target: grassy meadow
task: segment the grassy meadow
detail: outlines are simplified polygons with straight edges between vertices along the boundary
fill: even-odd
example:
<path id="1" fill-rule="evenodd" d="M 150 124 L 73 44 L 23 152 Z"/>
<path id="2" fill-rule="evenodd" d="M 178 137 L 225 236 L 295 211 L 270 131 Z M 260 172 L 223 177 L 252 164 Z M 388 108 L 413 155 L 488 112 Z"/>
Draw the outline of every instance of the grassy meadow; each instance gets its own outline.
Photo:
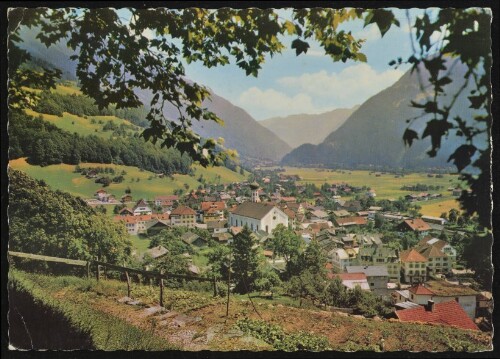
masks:
<path id="1" fill-rule="evenodd" d="M 29 115 L 35 117 L 41 116 L 44 120 L 49 122 L 63 130 L 72 133 L 77 133 L 82 136 L 94 135 L 102 138 L 109 139 L 112 135 L 112 131 L 103 131 L 104 124 L 109 121 L 113 121 L 118 126 L 122 124 L 133 127 L 137 133 L 140 131 L 140 127 L 134 125 L 127 120 L 122 119 L 115 116 L 87 116 L 87 118 L 81 117 L 70 113 L 64 112 L 62 117 L 56 116 L 57 115 L 43 114 L 39 113 L 30 109 L 24 111 Z M 96 123 L 90 123 L 93 118 Z M 102 120 L 102 124 L 98 123 Z"/>
<path id="2" fill-rule="evenodd" d="M 420 202 L 419 205 L 423 208 L 419 211 L 424 215 L 439 217 L 443 212 L 447 213 L 453 208 L 460 210 L 459 203 L 456 198 L 447 197 L 442 199 L 432 200 L 424 202 Z"/>
<path id="3" fill-rule="evenodd" d="M 460 208 L 456 200 L 447 189 L 459 185 L 460 181 L 457 175 L 444 174 L 442 178 L 428 177 L 427 173 L 413 173 L 407 174 L 403 177 L 396 178 L 394 174 L 390 173 L 381 174 L 377 172 L 381 176 L 376 176 L 374 172 L 357 170 L 333 170 L 309 168 L 305 168 L 285 167 L 285 175 L 298 175 L 301 179 L 298 183 L 313 183 L 319 187 L 325 183 L 347 183 L 356 187 L 366 186 L 375 190 L 377 195 L 375 199 L 395 199 L 414 192 L 399 189 L 405 185 L 410 185 L 423 184 L 444 187 L 438 191 L 428 191 L 432 193 L 440 193 L 444 196 L 438 199 L 427 201 L 417 202 L 423 208 L 420 212 L 424 215 L 438 216 L 443 212 L 447 212 L 452 208 Z"/>
<path id="4" fill-rule="evenodd" d="M 390 173 L 382 174 L 378 177 L 369 171 L 355 170 L 343 170 L 339 171 L 335 170 L 327 170 L 308 168 L 299 168 L 285 167 L 285 175 L 298 175 L 301 179 L 298 183 L 313 183 L 319 187 L 325 183 L 347 183 L 356 187 L 366 186 L 375 190 L 377 195 L 377 199 L 396 199 L 401 196 L 404 196 L 412 192 L 399 189 L 405 185 L 414 185 L 418 183 L 429 185 L 439 185 L 444 187 L 439 191 L 430 191 L 433 193 L 440 193 L 444 195 L 449 195 L 448 187 L 456 186 L 459 182 L 458 176 L 447 174 L 443 175 L 444 178 L 428 177 L 426 173 L 414 173 L 408 174 L 403 177 L 396 178 L 395 175 Z"/>
<path id="5" fill-rule="evenodd" d="M 194 178 L 188 175 L 175 174 L 172 179 L 168 177 L 160 178 L 150 171 L 142 171 L 135 167 L 111 164 L 89 163 L 81 163 L 79 167 L 109 167 L 115 169 L 115 175 L 119 175 L 122 171 L 126 171 L 125 180 L 121 183 L 113 183 L 105 189 L 118 199 L 125 194 L 125 190 L 130 187 L 133 200 L 142 198 L 152 199 L 156 196 L 173 194 L 174 190 L 179 189 L 186 191 L 185 183 L 189 189 L 197 189 L 201 183 L 197 180 L 201 174 L 208 183 L 216 183 L 216 175 L 220 175 L 220 183 L 228 183 L 245 180 L 247 174 L 244 176 L 223 167 L 211 168 L 204 168 L 194 164 L 195 174 Z M 23 171 L 34 178 L 43 180 L 54 189 L 62 190 L 83 198 L 92 198 L 95 192 L 101 188 L 101 184 L 95 183 L 93 179 L 88 179 L 80 174 L 74 172 L 75 166 L 66 164 L 52 165 L 44 167 L 27 164 L 25 157 L 8 162 L 12 168 Z"/>

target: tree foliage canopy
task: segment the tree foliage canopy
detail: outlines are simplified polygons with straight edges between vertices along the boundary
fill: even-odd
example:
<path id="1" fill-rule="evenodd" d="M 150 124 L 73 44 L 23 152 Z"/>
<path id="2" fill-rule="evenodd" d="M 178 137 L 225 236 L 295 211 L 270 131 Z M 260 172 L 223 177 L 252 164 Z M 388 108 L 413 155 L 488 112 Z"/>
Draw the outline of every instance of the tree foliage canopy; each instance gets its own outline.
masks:
<path id="1" fill-rule="evenodd" d="M 98 256 L 100 260 L 115 263 L 123 263 L 123 260 L 128 260 L 131 252 L 131 245 L 124 227 L 112 222 L 110 218 L 99 214 L 81 199 L 59 191 L 53 191 L 41 181 L 34 180 L 22 172 L 10 169 L 9 174 L 10 185 L 9 190 L 10 203 L 8 213 L 10 221 L 9 232 L 9 250 L 74 259 L 91 260 Z"/>
<path id="2" fill-rule="evenodd" d="M 179 149 L 204 166 L 223 163 L 229 153 L 220 150 L 220 143 L 213 139 L 204 140 L 191 129 L 192 121 L 223 121 L 207 109 L 202 105 L 211 97 L 207 87 L 191 82 L 186 78 L 182 58 L 188 63 L 200 62 L 207 67 L 221 66 L 234 63 L 248 75 L 257 76 L 267 56 L 279 54 L 285 47 L 282 37 L 292 37 L 291 48 L 299 55 L 307 52 L 312 41 L 316 41 L 334 61 L 367 61 L 366 55 L 361 52 L 364 40 L 356 38 L 342 27 L 345 22 L 356 20 L 376 25 L 383 37 L 393 26 L 401 26 L 391 9 L 329 9 L 325 8 L 293 9 L 289 18 L 284 20 L 274 9 L 237 9 L 223 8 L 216 10 L 193 8 L 179 10 L 162 8 L 146 9 L 130 9 L 130 19 L 122 19 L 114 9 L 39 8 L 35 9 L 18 8 L 9 12 L 9 80 L 9 104 L 10 108 L 34 106 L 37 95 L 23 90 L 23 86 L 35 84 L 39 88 L 52 88 L 61 71 L 48 69 L 41 73 L 19 67 L 30 56 L 18 46 L 22 40 L 19 35 L 20 25 L 39 28 L 38 40 L 49 46 L 63 39 L 77 54 L 72 57 L 78 61 L 77 74 L 83 93 L 93 98 L 100 109 L 114 104 L 119 108 L 143 106 L 135 90 L 146 90 L 152 93 L 147 119 L 150 125 L 142 134 L 145 139 Z M 435 9 L 435 17 L 426 11 L 410 24 L 414 32 L 413 53 L 408 59 L 397 58 L 391 65 L 412 64 L 414 71 L 426 71 L 429 79 L 421 87 L 430 94 L 423 102 L 414 102 L 413 106 L 422 109 L 422 116 L 429 116 L 422 137 L 431 137 L 432 147 L 427 154 L 436 156 L 443 138 L 453 131 L 465 140 L 449 158 L 460 172 L 470 165 L 479 169 L 479 175 L 468 173 L 461 175 L 473 191 L 463 193 L 461 200 L 463 207 L 470 215 L 477 213 L 483 226 L 490 227 L 490 145 L 482 148 L 475 141 L 482 135 L 489 135 L 491 120 L 490 110 L 491 102 L 490 69 L 491 65 L 490 32 L 491 12 L 487 9 Z M 467 68 L 464 84 L 459 84 L 457 92 L 444 101 L 444 88 L 453 81 L 448 75 L 459 61 Z M 464 91 L 477 114 L 471 119 L 449 116 L 458 98 Z M 402 138 L 409 147 L 420 136 L 411 126 L 414 120 L 409 118 L 409 126 Z M 166 119 L 163 109 L 168 105 L 178 109 L 178 119 Z M 435 32 L 442 35 L 437 41 L 432 41 Z M 150 30 L 156 35 L 151 38 L 144 35 Z"/>

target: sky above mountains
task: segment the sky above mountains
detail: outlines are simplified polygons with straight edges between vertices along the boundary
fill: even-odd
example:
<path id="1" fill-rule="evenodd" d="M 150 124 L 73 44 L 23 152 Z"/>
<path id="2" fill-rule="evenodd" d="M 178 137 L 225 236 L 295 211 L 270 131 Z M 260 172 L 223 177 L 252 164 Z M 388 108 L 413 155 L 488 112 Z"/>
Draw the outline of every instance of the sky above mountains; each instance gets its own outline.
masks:
<path id="1" fill-rule="evenodd" d="M 268 56 L 259 73 L 258 77 L 246 76 L 244 71 L 232 63 L 223 67 L 207 68 L 198 62 L 189 64 L 184 63 L 187 77 L 212 89 L 215 93 L 247 111 L 255 120 L 262 120 L 274 117 L 283 117 L 295 114 L 319 114 L 339 108 L 348 108 L 361 104 L 369 98 L 396 82 L 410 66 L 404 65 L 396 69 L 387 64 L 399 57 L 406 59 L 412 54 L 411 35 L 409 24 L 414 22 L 414 18 L 426 11 L 432 15 L 434 9 L 408 9 L 409 21 L 406 9 L 392 9 L 400 23 L 400 27 L 392 26 L 382 39 L 377 26 L 373 24 L 363 27 L 362 20 L 350 21 L 339 26 L 339 30 L 351 31 L 355 38 L 366 39 L 362 51 L 367 57 L 367 63 L 351 61 L 343 62 L 334 62 L 314 40 L 308 40 L 310 47 L 307 53 L 296 57 L 295 50 L 290 49 L 290 45 L 296 36 L 283 37 L 282 40 L 286 47 L 282 53 L 271 58 Z M 126 23 L 130 20 L 130 12 L 124 8 L 118 10 L 121 20 Z M 283 19 L 291 17 L 292 9 L 280 9 L 279 14 Z M 143 34 L 150 38 L 156 37 L 152 30 Z M 440 33 L 435 33 L 435 39 L 439 38 Z"/>
<path id="2" fill-rule="evenodd" d="M 364 28 L 362 21 L 354 21 L 343 24 L 341 28 L 351 32 L 355 37 L 367 39 L 362 50 L 368 58 L 367 63 L 349 61 L 345 63 L 335 62 L 327 56 L 317 43 L 309 41 L 311 47 L 308 52 L 297 57 L 294 50 L 290 50 L 291 36 L 283 40 L 287 48 L 281 55 L 267 59 L 257 78 L 247 77 L 243 71 L 233 64 L 220 68 L 208 69 L 197 63 L 185 66 L 188 77 L 209 87 L 218 94 L 246 110 L 257 120 L 263 120 L 271 117 L 305 113 L 317 114 L 343 107 L 351 107 L 364 101 L 397 81 L 409 67 L 405 66 L 395 69 L 387 64 L 401 56 L 404 60 L 411 55 L 411 42 L 408 21 L 405 9 L 393 9 L 400 22 L 400 27 L 393 26 L 382 38 L 376 25 L 371 24 Z M 411 19 L 424 10 L 409 9 Z M 279 10 L 285 16 L 291 12 L 285 10 Z"/>

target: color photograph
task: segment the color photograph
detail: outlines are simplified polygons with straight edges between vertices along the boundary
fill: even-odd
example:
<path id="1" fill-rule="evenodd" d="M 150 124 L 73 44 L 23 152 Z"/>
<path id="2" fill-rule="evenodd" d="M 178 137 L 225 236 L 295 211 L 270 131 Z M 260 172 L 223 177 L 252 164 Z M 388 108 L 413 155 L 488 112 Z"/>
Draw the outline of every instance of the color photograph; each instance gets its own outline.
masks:
<path id="1" fill-rule="evenodd" d="M 492 152 L 492 9 L 470 3 L 469 7 L 378 7 L 376 1 L 360 9 L 353 0 L 338 7 L 250 7 L 243 3 L 212 9 L 209 2 L 169 8 L 146 3 L 121 7 L 22 7 L 21 3 L 7 9 L 7 68 L 8 206 L 7 291 L 8 351 L 66 350 L 216 352 L 328 352 L 483 353 L 490 355 L 493 348 L 493 289 Z"/>

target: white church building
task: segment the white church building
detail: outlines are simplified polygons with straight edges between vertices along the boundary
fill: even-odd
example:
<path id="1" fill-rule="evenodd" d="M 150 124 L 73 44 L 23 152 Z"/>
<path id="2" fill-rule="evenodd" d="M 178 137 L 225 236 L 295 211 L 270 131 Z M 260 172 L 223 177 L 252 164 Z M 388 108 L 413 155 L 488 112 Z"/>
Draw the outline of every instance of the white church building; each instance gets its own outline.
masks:
<path id="1" fill-rule="evenodd" d="M 229 214 L 228 224 L 231 226 L 242 227 L 246 225 L 250 230 L 255 232 L 259 231 L 263 231 L 270 234 L 275 227 L 279 224 L 282 224 L 286 227 L 288 227 L 288 216 L 281 210 L 272 203 L 257 202 L 258 200 L 258 194 L 257 196 L 258 187 L 252 184 L 252 202 L 246 202 L 241 204 Z"/>

